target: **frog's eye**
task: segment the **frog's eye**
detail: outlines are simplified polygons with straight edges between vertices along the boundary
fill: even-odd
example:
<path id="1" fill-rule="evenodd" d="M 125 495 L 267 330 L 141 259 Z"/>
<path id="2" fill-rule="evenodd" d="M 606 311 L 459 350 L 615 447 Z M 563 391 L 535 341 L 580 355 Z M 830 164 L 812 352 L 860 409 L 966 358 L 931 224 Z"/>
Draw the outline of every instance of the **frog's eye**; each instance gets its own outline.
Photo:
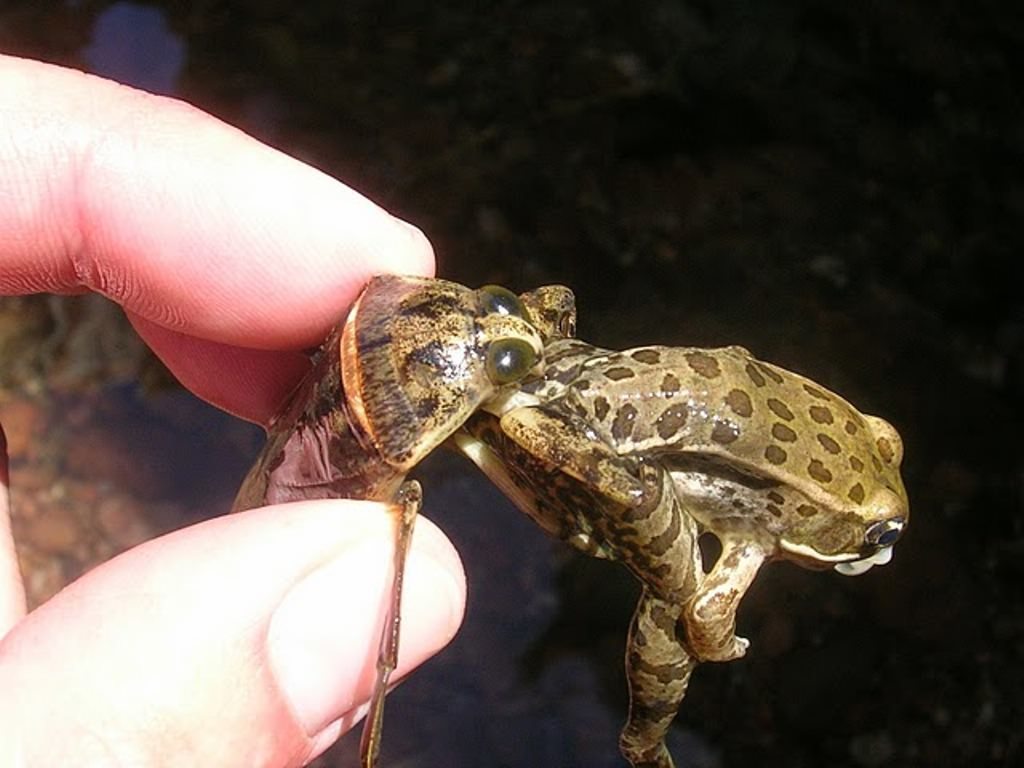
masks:
<path id="1" fill-rule="evenodd" d="M 574 312 L 564 312 L 558 320 L 558 326 L 559 332 L 563 338 L 575 338 L 576 334 L 576 318 Z"/>
<path id="2" fill-rule="evenodd" d="M 490 345 L 487 351 L 486 362 L 486 371 L 488 376 L 494 384 L 501 385 L 512 383 L 524 377 L 536 366 L 539 360 L 537 353 L 529 343 L 521 339 L 507 338 L 497 340 Z"/>
<path id="3" fill-rule="evenodd" d="M 902 518 L 896 518 L 888 520 L 884 520 L 876 523 L 869 527 L 865 534 L 865 543 L 870 546 L 876 548 L 890 547 L 897 541 L 902 533 L 904 526 L 904 522 Z"/>
<path id="4" fill-rule="evenodd" d="M 525 317 L 525 310 L 518 296 L 506 288 L 495 285 L 486 285 L 479 289 L 482 300 L 484 312 L 521 317 Z"/>

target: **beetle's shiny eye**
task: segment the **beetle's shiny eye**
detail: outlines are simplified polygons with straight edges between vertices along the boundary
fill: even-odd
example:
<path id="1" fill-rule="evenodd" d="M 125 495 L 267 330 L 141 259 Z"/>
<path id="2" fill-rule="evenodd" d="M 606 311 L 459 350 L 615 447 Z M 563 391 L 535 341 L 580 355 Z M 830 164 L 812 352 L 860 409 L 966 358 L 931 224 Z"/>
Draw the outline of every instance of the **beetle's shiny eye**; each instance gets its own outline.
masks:
<path id="1" fill-rule="evenodd" d="M 520 317 L 525 317 L 525 311 L 523 305 L 518 296 L 502 286 L 492 285 L 485 285 L 479 291 L 482 298 L 484 311 L 488 313 L 495 313 Z"/>
<path id="2" fill-rule="evenodd" d="M 576 321 L 575 314 L 571 312 L 566 312 L 559 318 L 558 325 L 559 332 L 563 338 L 575 338 L 576 332 Z"/>
<path id="3" fill-rule="evenodd" d="M 872 547 L 887 547 L 891 546 L 899 539 L 904 527 L 904 522 L 902 518 L 896 518 L 889 520 L 884 520 L 874 524 L 865 532 L 865 543 Z"/>
<path id="4" fill-rule="evenodd" d="M 492 343 L 487 350 L 486 367 L 487 374 L 493 383 L 502 385 L 514 382 L 526 376 L 536 365 L 538 361 L 538 355 L 531 345 L 524 340 L 512 338 L 498 340 Z"/>

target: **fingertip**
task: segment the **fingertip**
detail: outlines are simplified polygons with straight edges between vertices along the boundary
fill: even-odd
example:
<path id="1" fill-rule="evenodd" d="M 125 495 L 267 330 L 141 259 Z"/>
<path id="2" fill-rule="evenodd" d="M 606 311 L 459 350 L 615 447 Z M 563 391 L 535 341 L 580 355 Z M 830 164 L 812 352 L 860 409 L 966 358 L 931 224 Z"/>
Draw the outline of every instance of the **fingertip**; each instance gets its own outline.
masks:
<path id="1" fill-rule="evenodd" d="M 393 217 L 405 232 L 408 239 L 408 246 L 403 249 L 405 265 L 405 270 L 395 270 L 403 274 L 434 276 L 436 260 L 433 246 L 422 229 L 397 217 Z"/>
<path id="2" fill-rule="evenodd" d="M 358 720 L 373 690 L 380 639 L 384 630 L 392 586 L 393 532 L 383 529 L 340 553 L 294 586 L 274 612 L 268 635 L 268 653 L 273 673 L 301 726 L 312 737 L 339 719 L 348 728 Z M 405 566 L 399 660 L 393 679 L 400 679 L 450 643 L 461 623 L 465 607 L 465 575 L 453 546 L 428 520 L 419 521 Z"/>

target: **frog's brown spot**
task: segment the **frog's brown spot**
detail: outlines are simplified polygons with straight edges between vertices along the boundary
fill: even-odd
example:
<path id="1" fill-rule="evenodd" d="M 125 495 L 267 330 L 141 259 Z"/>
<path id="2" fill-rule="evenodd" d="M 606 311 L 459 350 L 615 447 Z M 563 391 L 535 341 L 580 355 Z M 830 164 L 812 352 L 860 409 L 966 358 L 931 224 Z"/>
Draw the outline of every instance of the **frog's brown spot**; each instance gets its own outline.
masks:
<path id="1" fill-rule="evenodd" d="M 845 423 L 844 428 L 847 433 L 851 435 L 857 434 L 858 427 L 856 423 L 852 420 L 848 419 Z"/>
<path id="2" fill-rule="evenodd" d="M 581 392 L 585 392 L 589 390 L 591 386 L 591 382 L 587 379 L 579 379 L 571 383 L 570 387 L 574 390 Z"/>
<path id="3" fill-rule="evenodd" d="M 770 500 L 776 504 L 784 504 L 784 497 L 776 491 L 770 491 L 767 495 Z"/>
<path id="4" fill-rule="evenodd" d="M 630 437 L 632 434 L 638 412 L 636 408 L 628 403 L 618 409 L 611 427 L 612 436 L 617 440 L 623 441 Z"/>
<path id="5" fill-rule="evenodd" d="M 725 398 L 726 403 L 734 413 L 742 417 L 748 417 L 752 415 L 752 403 L 750 397 L 745 391 L 738 389 L 732 389 Z"/>
<path id="6" fill-rule="evenodd" d="M 808 410 L 813 421 L 820 424 L 832 424 L 834 420 L 832 412 L 826 407 L 818 405 L 812 405 Z"/>
<path id="7" fill-rule="evenodd" d="M 727 444 L 731 443 L 737 439 L 739 435 L 739 430 L 736 425 L 728 422 L 720 422 L 716 423 L 711 433 L 711 441 L 721 444 Z"/>
<path id="8" fill-rule="evenodd" d="M 817 399 L 826 400 L 832 400 L 831 396 L 819 389 L 808 384 L 804 384 L 803 387 L 808 394 Z"/>
<path id="9" fill-rule="evenodd" d="M 851 487 L 848 493 L 849 498 L 858 504 L 864 501 L 865 493 L 863 486 L 859 483 L 857 483 Z"/>
<path id="10" fill-rule="evenodd" d="M 721 375 L 721 370 L 718 361 L 713 357 L 703 352 L 690 352 L 685 355 L 686 360 L 693 371 L 699 375 L 709 379 L 715 378 Z"/>
<path id="11" fill-rule="evenodd" d="M 832 481 L 833 477 L 831 473 L 820 460 L 812 459 L 808 466 L 808 472 L 812 478 L 822 483 L 828 483 Z"/>
<path id="12" fill-rule="evenodd" d="M 669 525 L 659 534 L 651 538 L 648 542 L 646 548 L 648 554 L 658 557 L 665 555 L 672 547 L 676 542 L 679 536 L 681 528 L 681 516 L 677 509 L 675 514 L 670 515 Z"/>
<path id="13" fill-rule="evenodd" d="M 788 457 L 786 451 L 779 447 L 774 445 L 769 445 L 764 452 L 765 459 L 770 463 L 774 465 L 781 465 L 785 463 Z"/>
<path id="14" fill-rule="evenodd" d="M 655 604 L 650 613 L 651 618 L 653 623 L 657 628 L 670 637 L 674 637 L 678 620 L 678 615 L 668 610 L 665 605 Z M 655 675 L 664 682 L 673 682 L 677 674 L 674 667 L 665 665 L 657 668 L 660 674 Z"/>
<path id="15" fill-rule="evenodd" d="M 782 510 L 778 506 L 768 503 L 770 504 L 766 504 L 766 509 L 775 517 L 782 517 Z"/>
<path id="16" fill-rule="evenodd" d="M 891 464 L 895 456 L 895 452 L 892 445 L 888 439 L 884 437 L 879 437 L 876 442 L 879 453 L 884 461 Z"/>
<path id="17" fill-rule="evenodd" d="M 759 388 L 766 385 L 766 381 L 764 377 L 753 362 L 750 362 L 746 365 L 745 370 L 748 376 L 755 385 L 755 386 Z"/>
<path id="18" fill-rule="evenodd" d="M 781 384 L 784 382 L 784 378 L 775 370 L 769 366 L 762 364 L 758 364 L 758 368 L 763 375 L 777 384 Z"/>
<path id="19" fill-rule="evenodd" d="M 788 426 L 777 422 L 772 427 L 771 434 L 772 432 L 773 437 L 782 442 L 795 442 L 797 438 L 795 431 Z"/>
<path id="20" fill-rule="evenodd" d="M 610 404 L 607 398 L 603 396 L 599 396 L 594 399 L 594 414 L 600 423 L 604 421 L 610 409 Z"/>
<path id="21" fill-rule="evenodd" d="M 667 440 L 676 434 L 686 423 L 688 416 L 688 407 L 684 404 L 673 404 L 668 407 L 660 414 L 655 423 L 655 428 L 658 434 L 662 439 Z"/>
<path id="22" fill-rule="evenodd" d="M 576 342 L 564 345 L 558 350 L 550 353 L 546 351 L 545 357 L 548 364 L 554 364 L 565 358 L 574 356 L 589 345 L 582 342 Z"/>
<path id="23" fill-rule="evenodd" d="M 849 458 L 849 462 L 850 466 L 854 471 L 858 472 L 862 472 L 864 468 L 864 463 L 859 457 L 851 455 Z"/>
<path id="24" fill-rule="evenodd" d="M 876 472 L 881 473 L 883 469 L 883 467 L 879 459 L 876 455 L 872 455 L 871 459 L 873 467 Z"/>
<path id="25" fill-rule="evenodd" d="M 617 366 L 607 369 L 604 373 L 605 377 L 613 381 L 618 381 L 634 377 L 636 374 L 631 368 L 624 366 Z"/>
<path id="26" fill-rule="evenodd" d="M 585 404 L 580 402 L 573 402 L 571 407 L 574 414 L 584 420 L 588 419 L 590 415 L 587 410 Z"/>
<path id="27" fill-rule="evenodd" d="M 660 388 L 663 394 L 670 397 L 675 395 L 680 390 L 681 384 L 679 378 L 671 372 L 667 372 L 664 376 L 661 383 Z"/>
<path id="28" fill-rule="evenodd" d="M 569 384 L 574 382 L 578 375 L 578 370 L 574 367 L 570 367 L 557 371 L 551 378 L 562 384 Z M 577 383 L 577 388 L 581 388 L 585 384 L 585 380 Z"/>
<path id="29" fill-rule="evenodd" d="M 633 352 L 631 357 L 638 362 L 653 365 L 659 364 L 661 359 L 660 353 L 654 349 L 640 349 Z"/>
<path id="30" fill-rule="evenodd" d="M 776 398 L 768 398 L 767 403 L 770 410 L 779 417 L 787 421 L 793 420 L 794 415 L 787 405 Z"/>
<path id="31" fill-rule="evenodd" d="M 818 514 L 818 508 L 810 504 L 804 503 L 797 506 L 797 513 L 804 517 L 810 517 Z"/>
<path id="32" fill-rule="evenodd" d="M 834 455 L 838 455 L 841 451 L 841 448 L 837 441 L 828 435 L 820 432 L 817 436 L 818 441 L 827 452 Z"/>

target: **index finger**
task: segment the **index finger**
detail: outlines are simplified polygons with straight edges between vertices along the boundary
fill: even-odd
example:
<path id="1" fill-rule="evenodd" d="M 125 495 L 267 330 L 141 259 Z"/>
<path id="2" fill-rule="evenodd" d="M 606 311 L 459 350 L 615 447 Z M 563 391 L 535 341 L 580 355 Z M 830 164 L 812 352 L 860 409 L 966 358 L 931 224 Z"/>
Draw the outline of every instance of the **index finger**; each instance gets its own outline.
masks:
<path id="1" fill-rule="evenodd" d="M 0 294 L 94 290 L 120 302 L 175 370 L 175 337 L 182 335 L 232 347 L 290 351 L 317 344 L 370 275 L 386 272 L 431 274 L 434 255 L 422 234 L 330 177 L 181 102 L 148 94 L 80 72 L 0 55 Z"/>

